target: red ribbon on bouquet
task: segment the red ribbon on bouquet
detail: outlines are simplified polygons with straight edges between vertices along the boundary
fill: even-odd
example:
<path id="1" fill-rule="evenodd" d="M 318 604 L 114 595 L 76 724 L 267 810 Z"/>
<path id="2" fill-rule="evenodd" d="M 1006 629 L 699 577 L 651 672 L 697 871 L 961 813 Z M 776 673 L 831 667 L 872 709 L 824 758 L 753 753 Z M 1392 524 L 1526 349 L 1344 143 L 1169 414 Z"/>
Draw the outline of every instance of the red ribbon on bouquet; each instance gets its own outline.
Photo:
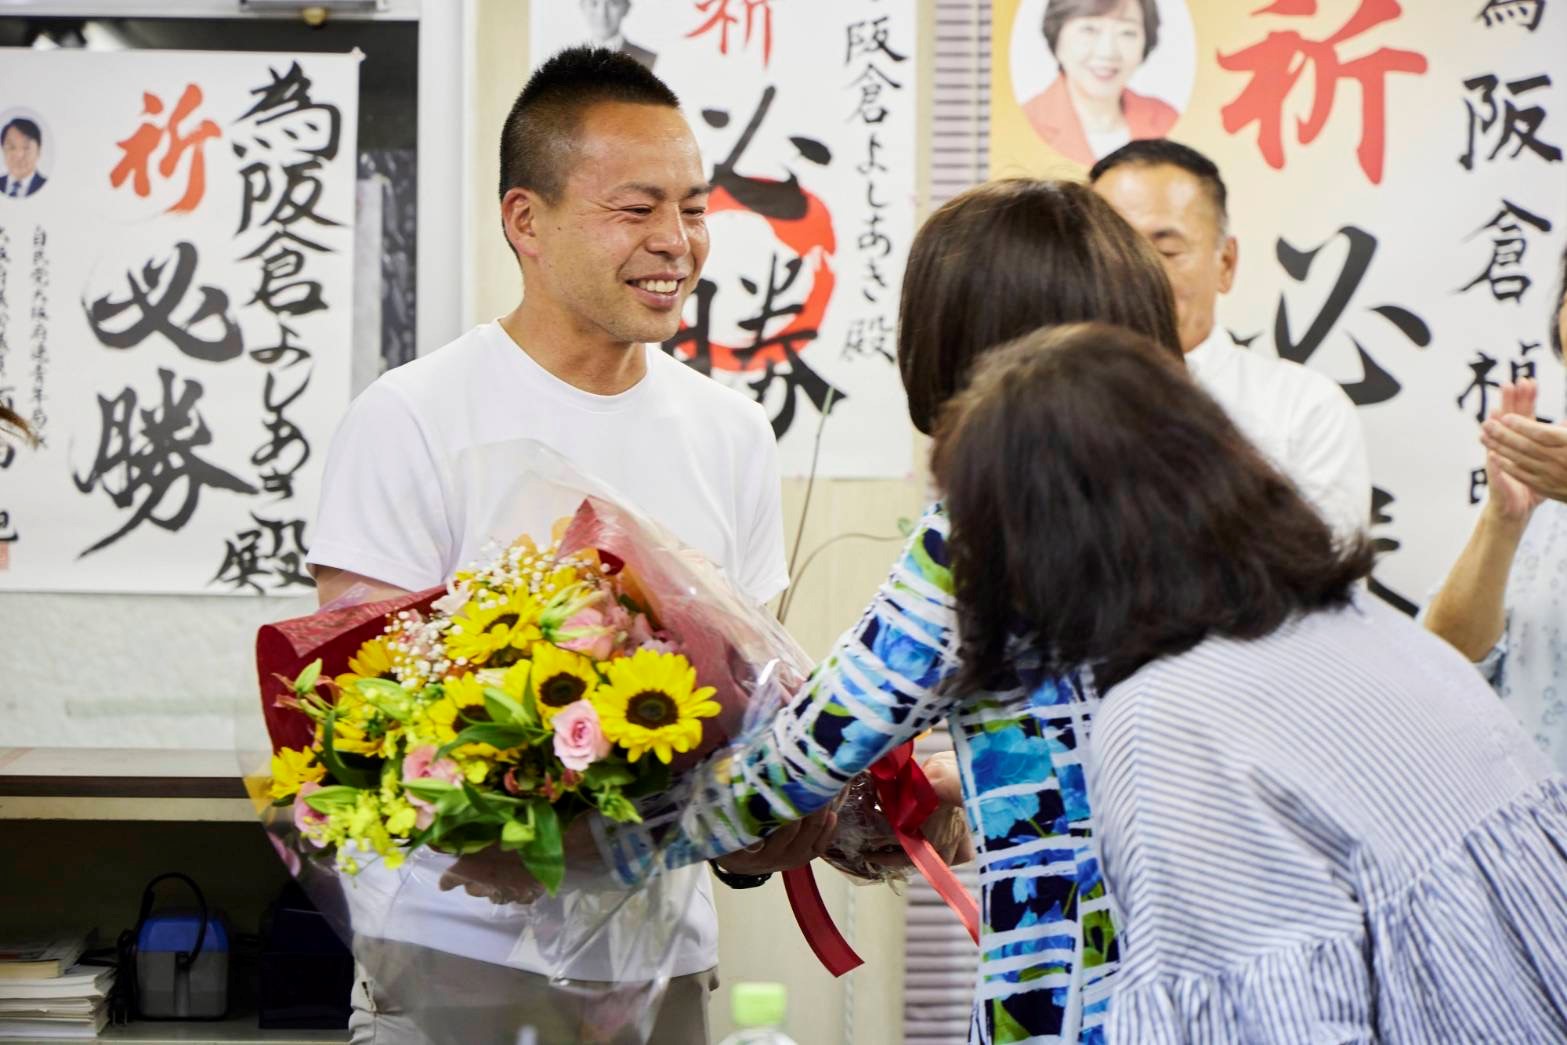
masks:
<path id="1" fill-rule="evenodd" d="M 787 896 L 798 925 L 808 944 L 824 967 L 835 977 L 839 977 L 862 965 L 863 961 L 842 936 L 825 906 L 809 863 L 783 872 L 783 878 Z"/>
<path id="2" fill-rule="evenodd" d="M 912 741 L 893 750 L 870 767 L 880 806 L 901 846 L 919 871 L 955 913 L 977 945 L 979 941 L 979 914 L 976 902 L 923 835 L 922 825 L 941 804 L 928 779 L 914 758 Z M 809 864 L 783 872 L 784 884 L 795 918 L 813 952 L 832 975 L 839 977 L 864 963 L 838 930 L 820 894 Z"/>
<path id="3" fill-rule="evenodd" d="M 929 883 L 958 917 L 975 943 L 979 943 L 979 914 L 976 902 L 923 835 L 922 825 L 941 805 L 932 786 L 913 756 L 913 742 L 898 747 L 871 766 L 870 772 L 875 782 L 879 803 L 905 853 Z"/>

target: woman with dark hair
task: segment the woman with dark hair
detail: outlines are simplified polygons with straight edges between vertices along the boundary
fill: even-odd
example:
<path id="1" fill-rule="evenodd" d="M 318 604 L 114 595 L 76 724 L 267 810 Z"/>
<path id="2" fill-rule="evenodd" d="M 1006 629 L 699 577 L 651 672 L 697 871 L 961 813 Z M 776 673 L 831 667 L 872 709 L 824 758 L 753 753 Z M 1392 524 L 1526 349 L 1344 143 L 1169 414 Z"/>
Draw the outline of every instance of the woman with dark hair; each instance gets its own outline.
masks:
<path id="1" fill-rule="evenodd" d="M 1567 772 L 1567 598 L 1560 565 L 1567 560 L 1567 444 L 1567 424 L 1536 421 L 1537 386 L 1533 378 L 1501 385 L 1500 405 L 1482 427 L 1481 442 L 1486 451 L 1487 499 L 1467 544 L 1423 615 L 1425 625 L 1475 662 L 1496 691 L 1562 771 Z M 1559 363 L 1567 335 L 1567 257 L 1564 253 L 1549 339 Z"/>
<path id="2" fill-rule="evenodd" d="M 1069 159 L 1088 166 L 1134 139 L 1163 138 L 1177 121 L 1179 113 L 1166 102 L 1131 91 L 1127 83 L 1159 42 L 1160 20 L 1156 0 L 1049 0 L 1041 28 L 1046 44 L 1060 71 L 1048 88 L 1022 105 L 1025 115 L 1039 137 Z"/>
<path id="3" fill-rule="evenodd" d="M 1567 780 L 1561 779 L 1454 650 L 1358 588 L 1373 559 L 1365 541 L 1339 548 L 1325 522 L 1238 431 L 1223 410 L 1154 345 L 1128 331 L 1092 324 L 1038 332 L 990 354 L 944 415 L 932 457 L 948 510 L 964 666 L 958 688 L 986 686 L 1020 630 L 1044 672 L 1091 666 L 1103 695 L 1094 730 L 1091 777 L 1105 878 L 1120 900 L 1127 948 L 1106 1027 L 1111 1042 L 1538 1042 L 1567 1040 Z"/>
<path id="4" fill-rule="evenodd" d="M 1100 877 L 1079 745 L 1093 715 L 1093 694 L 1073 672 L 1045 671 L 1033 651 L 1004 652 L 987 661 L 984 692 L 943 686 L 959 666 L 944 513 L 939 502 L 926 512 L 901 558 L 858 623 L 844 635 L 801 692 L 776 716 L 766 737 L 705 770 L 690 801 L 645 803 L 643 825 L 601 825 L 604 840 L 621 876 L 632 882 L 650 873 L 644 854 L 657 850 L 666 866 L 676 866 L 740 849 L 828 805 L 850 780 L 888 752 L 944 719 L 952 736 L 959 778 L 936 781 L 948 801 L 963 800 L 981 869 L 981 961 L 970 1041 L 979 1043 L 1045 1040 L 1097 1042 L 1118 960 L 1113 908 Z M 914 425 L 926 434 L 985 350 L 1042 326 L 1096 319 L 1123 324 L 1158 343 L 1174 369 L 1184 366 L 1171 289 L 1156 253 L 1097 193 L 1079 184 L 1014 179 L 981 186 L 947 203 L 928 220 L 913 240 L 903 288 L 897 353 Z M 1013 457 L 1009 466 L 1027 472 L 1037 458 Z M 1120 411 L 1101 419 L 1109 427 L 1122 422 Z"/>

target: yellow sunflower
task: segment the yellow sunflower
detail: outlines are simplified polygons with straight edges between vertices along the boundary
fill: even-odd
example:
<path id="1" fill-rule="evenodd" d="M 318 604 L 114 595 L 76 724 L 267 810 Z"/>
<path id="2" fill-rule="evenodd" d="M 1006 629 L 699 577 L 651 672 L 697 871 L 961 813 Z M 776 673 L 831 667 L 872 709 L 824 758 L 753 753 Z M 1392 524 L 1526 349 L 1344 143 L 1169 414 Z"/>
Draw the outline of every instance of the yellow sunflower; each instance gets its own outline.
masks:
<path id="1" fill-rule="evenodd" d="M 466 604 L 453 619 L 452 626 L 445 638 L 446 653 L 453 660 L 463 660 L 472 665 L 506 666 L 521 658 L 528 645 L 540 637 L 537 621 L 538 610 L 534 601 L 526 592 L 513 591 L 504 595 L 483 593 Z M 481 608 L 480 600 L 487 600 Z"/>
<path id="2" fill-rule="evenodd" d="M 337 751 L 391 758 L 400 732 L 397 722 L 365 699 L 357 684 L 361 679 L 376 678 L 396 682 L 396 677 L 392 670 L 392 654 L 383 637 L 377 637 L 366 642 L 349 662 L 350 672 L 336 676 L 335 681 L 338 687 L 333 743 Z M 315 740 L 318 746 L 324 742 L 324 723 L 318 721 Z"/>
<path id="3" fill-rule="evenodd" d="M 590 659 L 578 653 L 562 649 L 549 643 L 535 643 L 532 648 L 532 665 L 531 674 L 537 708 L 544 724 L 548 725 L 556 713 L 581 699 L 590 698 L 600 684 L 600 679 Z"/>
<path id="4" fill-rule="evenodd" d="M 424 708 L 423 713 L 436 743 L 443 745 L 455 739 L 457 735 L 468 723 L 461 720 L 464 714 L 484 720 L 485 715 L 474 716 L 473 709 L 484 709 L 484 682 L 471 672 L 458 677 L 447 678 L 442 684 L 442 697 Z M 453 754 L 461 759 L 474 759 L 492 758 L 501 754 L 500 750 L 487 743 L 470 743 L 456 749 Z"/>
<path id="5" fill-rule="evenodd" d="M 296 794 L 302 784 L 308 782 L 319 783 L 326 775 L 325 767 L 315 761 L 315 752 L 309 749 L 301 750 L 281 748 L 271 757 L 272 781 L 270 792 L 272 799 L 281 799 Z"/>
<path id="6" fill-rule="evenodd" d="M 684 656 L 640 649 L 633 656 L 612 661 L 607 668 L 608 682 L 599 686 L 591 697 L 606 738 L 626 749 L 628 760 L 635 763 L 648 750 L 665 763 L 671 762 L 673 752 L 685 753 L 699 745 L 703 731 L 699 719 L 717 716 L 721 707 L 709 698 L 716 692 L 712 687 L 696 688 L 696 672 Z"/>
<path id="7" fill-rule="evenodd" d="M 396 680 L 393 673 L 394 661 L 393 654 L 386 641 L 386 637 L 382 635 L 371 638 L 363 644 L 357 654 L 349 659 L 349 671 L 360 677 Z"/>
<path id="8" fill-rule="evenodd" d="M 339 688 L 346 693 L 356 693 L 355 683 L 361 678 L 379 678 L 397 682 L 392 654 L 384 635 L 375 637 L 362 644 L 358 652 L 348 662 L 349 671 L 336 676 L 334 680 Z"/>

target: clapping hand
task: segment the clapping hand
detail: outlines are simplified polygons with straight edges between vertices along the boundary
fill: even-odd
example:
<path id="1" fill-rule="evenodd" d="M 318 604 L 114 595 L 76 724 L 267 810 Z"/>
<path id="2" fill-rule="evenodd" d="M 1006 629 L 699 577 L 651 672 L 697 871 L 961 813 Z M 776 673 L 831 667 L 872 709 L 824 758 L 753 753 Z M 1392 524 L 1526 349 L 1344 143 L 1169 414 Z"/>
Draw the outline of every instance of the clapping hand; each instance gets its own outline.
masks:
<path id="1" fill-rule="evenodd" d="M 1482 425 L 1481 442 L 1487 451 L 1486 466 L 1490 497 L 1488 508 L 1510 521 L 1526 521 L 1545 498 L 1567 501 L 1567 429 L 1535 420 L 1537 385 L 1531 378 L 1501 385 L 1501 404 Z"/>

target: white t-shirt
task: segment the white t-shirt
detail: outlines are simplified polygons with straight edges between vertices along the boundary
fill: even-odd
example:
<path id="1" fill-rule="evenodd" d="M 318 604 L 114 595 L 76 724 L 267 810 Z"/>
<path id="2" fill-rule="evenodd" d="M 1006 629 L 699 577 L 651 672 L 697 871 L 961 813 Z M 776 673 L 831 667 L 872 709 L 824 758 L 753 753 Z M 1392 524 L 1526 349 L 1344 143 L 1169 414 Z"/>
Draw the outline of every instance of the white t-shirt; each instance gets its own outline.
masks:
<path id="1" fill-rule="evenodd" d="M 573 387 L 545 371 L 493 321 L 428 355 L 384 374 L 356 399 L 332 440 L 309 560 L 416 591 L 440 584 L 478 553 L 487 514 L 516 477 L 464 467 L 480 448 L 527 438 L 544 443 L 723 568 L 739 588 L 761 604 L 787 586 L 775 437 L 761 407 L 649 346 L 647 375 L 618 396 L 598 396 Z M 517 941 L 520 924 L 511 924 L 491 902 L 434 888 L 442 859 L 412 861 L 420 869 L 395 883 L 379 879 L 392 873 L 367 869 L 348 891 L 370 897 L 395 893 L 397 909 L 384 935 L 478 959 L 586 979 L 615 979 L 634 971 L 599 947 L 564 970 L 554 970 Z M 697 892 L 672 939 L 672 976 L 698 972 L 717 965 L 717 928 L 706 870 L 689 868 Z"/>
<path id="2" fill-rule="evenodd" d="M 1217 326 L 1207 339 L 1184 356 L 1189 370 L 1200 385 L 1224 408 L 1239 429 L 1296 485 L 1341 538 L 1364 532 L 1369 528 L 1371 485 L 1364 439 L 1356 408 L 1342 388 L 1328 377 L 1293 362 L 1241 349 Z"/>

